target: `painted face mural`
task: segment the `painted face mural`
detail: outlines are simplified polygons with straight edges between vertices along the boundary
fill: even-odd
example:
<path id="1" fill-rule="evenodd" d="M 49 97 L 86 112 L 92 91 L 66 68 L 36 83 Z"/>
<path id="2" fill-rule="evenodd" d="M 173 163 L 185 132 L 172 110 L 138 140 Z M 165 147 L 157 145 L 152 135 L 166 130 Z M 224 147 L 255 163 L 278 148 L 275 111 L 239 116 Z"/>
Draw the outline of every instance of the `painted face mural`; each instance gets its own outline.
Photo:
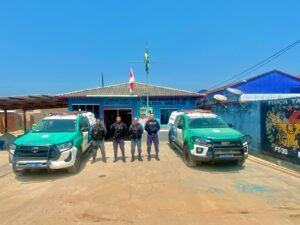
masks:
<path id="1" fill-rule="evenodd" d="M 289 158 L 290 158 L 299 162 L 300 160 L 300 98 L 295 98 L 293 99 L 284 99 L 280 100 L 268 101 L 262 104 L 261 110 L 263 146 L 264 150 L 265 151 L 269 152 Z"/>
<path id="2" fill-rule="evenodd" d="M 298 137 L 300 133 L 300 122 L 296 122 L 289 119 L 294 115 L 292 114 L 299 114 L 299 118 L 300 116 L 300 111 L 294 111 L 288 119 L 283 113 L 278 113 L 268 112 L 267 116 L 266 125 L 269 129 L 273 125 L 273 129 L 277 130 L 276 134 L 277 138 L 271 138 L 269 139 L 272 141 L 276 141 L 276 139 L 277 139 L 278 143 L 279 144 L 283 146 L 292 148 L 296 149 L 299 148 Z M 271 131 L 269 135 L 272 135 Z"/>

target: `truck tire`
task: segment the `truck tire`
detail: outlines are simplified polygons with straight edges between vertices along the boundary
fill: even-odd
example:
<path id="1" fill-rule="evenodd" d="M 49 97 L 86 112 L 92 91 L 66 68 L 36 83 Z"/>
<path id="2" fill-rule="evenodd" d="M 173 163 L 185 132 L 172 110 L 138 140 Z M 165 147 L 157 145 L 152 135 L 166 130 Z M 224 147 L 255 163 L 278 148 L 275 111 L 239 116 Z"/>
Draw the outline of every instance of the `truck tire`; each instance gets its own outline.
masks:
<path id="1" fill-rule="evenodd" d="M 74 165 L 68 168 L 68 172 L 74 174 L 78 173 L 79 172 L 81 168 L 82 156 L 82 150 L 79 148 L 77 152 L 75 161 Z"/>
<path id="2" fill-rule="evenodd" d="M 190 151 L 187 145 L 184 145 L 183 150 L 185 164 L 189 167 L 193 167 L 197 166 L 197 163 L 192 159 Z"/>
<path id="3" fill-rule="evenodd" d="M 238 166 L 243 166 L 245 162 L 245 158 L 235 161 L 235 164 Z"/>
<path id="4" fill-rule="evenodd" d="M 12 168 L 15 175 L 16 176 L 21 176 L 25 174 L 25 169 L 21 170 L 17 170 L 14 165 Z"/>

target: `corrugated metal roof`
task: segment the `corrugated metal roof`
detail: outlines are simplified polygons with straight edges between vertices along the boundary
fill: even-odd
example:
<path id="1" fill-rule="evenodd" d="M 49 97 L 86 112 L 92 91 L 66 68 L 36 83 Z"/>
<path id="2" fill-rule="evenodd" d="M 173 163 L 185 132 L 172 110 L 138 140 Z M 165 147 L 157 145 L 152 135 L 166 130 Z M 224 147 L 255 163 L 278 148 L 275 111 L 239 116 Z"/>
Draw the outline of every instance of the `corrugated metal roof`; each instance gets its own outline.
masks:
<path id="1" fill-rule="evenodd" d="M 59 95 L 57 96 L 76 97 L 105 97 L 107 96 L 112 97 L 116 96 L 114 97 L 130 96 L 130 92 L 129 85 L 128 83 L 123 83 L 119 84 L 102 87 L 99 87 L 88 89 L 65 93 Z M 133 95 L 136 96 L 146 96 L 148 91 L 149 92 L 149 96 L 202 96 L 204 95 L 196 92 L 194 92 L 177 89 L 153 85 L 149 85 L 142 83 L 135 82 L 135 86 Z"/>
<path id="2" fill-rule="evenodd" d="M 67 107 L 67 99 L 62 97 L 58 97 L 49 95 L 29 95 L 27 96 L 16 96 L 0 97 L 0 109 L 8 110 L 15 109 L 31 109 L 29 110 L 38 109 L 42 109 L 59 108 L 63 108 Z"/>
<path id="3" fill-rule="evenodd" d="M 257 79 L 271 74 L 275 72 L 279 73 L 285 76 L 289 77 L 293 79 L 299 79 L 300 77 L 294 76 L 291 75 L 281 71 L 277 70 L 273 70 L 262 74 L 260 74 L 256 76 L 246 79 L 241 80 L 239 81 L 233 82 L 223 86 L 206 91 L 205 94 L 210 94 L 215 93 L 219 91 L 225 90 L 227 88 L 233 87 L 235 86 L 243 83 L 252 81 Z"/>

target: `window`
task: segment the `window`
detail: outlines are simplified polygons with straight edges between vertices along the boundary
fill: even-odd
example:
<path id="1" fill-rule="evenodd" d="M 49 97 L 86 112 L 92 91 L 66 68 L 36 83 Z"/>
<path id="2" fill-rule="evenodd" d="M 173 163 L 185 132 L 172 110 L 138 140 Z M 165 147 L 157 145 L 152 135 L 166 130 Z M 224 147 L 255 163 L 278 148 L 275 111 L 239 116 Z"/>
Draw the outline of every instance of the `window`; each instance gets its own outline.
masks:
<path id="1" fill-rule="evenodd" d="M 185 126 L 184 117 L 180 116 L 180 118 L 177 126 L 179 129 L 183 129 Z"/>
<path id="2" fill-rule="evenodd" d="M 87 104 L 89 105 L 81 104 L 73 104 L 72 107 L 72 111 L 85 111 L 94 113 L 96 118 L 99 118 L 100 116 L 100 107 L 99 105 Z"/>
<path id="3" fill-rule="evenodd" d="M 89 123 L 87 118 L 85 117 L 83 117 L 80 121 L 80 127 L 81 129 L 85 129 L 89 128 Z"/>
<path id="4" fill-rule="evenodd" d="M 172 112 L 177 111 L 177 109 L 172 108 L 174 109 L 161 109 L 161 113 L 160 120 L 161 124 L 168 124 L 169 118 Z"/>
<path id="5" fill-rule="evenodd" d="M 46 132 L 74 132 L 76 129 L 76 120 L 70 119 L 61 120 L 57 119 L 45 119 L 47 120 L 42 120 L 33 130 L 33 132 L 37 133 Z"/>
<path id="6" fill-rule="evenodd" d="M 177 116 L 175 120 L 175 124 L 177 127 L 182 116 Z"/>
<path id="7" fill-rule="evenodd" d="M 188 121 L 188 126 L 190 129 L 207 128 L 227 128 L 228 126 L 226 122 L 220 117 L 216 116 L 211 116 L 207 117 L 199 117 L 189 118 Z"/>

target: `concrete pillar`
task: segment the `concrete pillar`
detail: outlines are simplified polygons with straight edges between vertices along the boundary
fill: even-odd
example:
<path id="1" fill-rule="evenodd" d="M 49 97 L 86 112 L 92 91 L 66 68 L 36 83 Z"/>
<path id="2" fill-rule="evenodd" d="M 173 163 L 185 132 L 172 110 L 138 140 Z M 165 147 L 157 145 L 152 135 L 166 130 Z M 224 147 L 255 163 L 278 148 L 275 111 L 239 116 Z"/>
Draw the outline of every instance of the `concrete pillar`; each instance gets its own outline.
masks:
<path id="1" fill-rule="evenodd" d="M 27 129 L 26 122 L 26 111 L 27 110 L 23 109 L 23 125 L 24 131 L 25 133 Z"/>
<path id="2" fill-rule="evenodd" d="M 4 110 L 4 133 L 8 132 L 8 117 L 7 110 Z"/>

